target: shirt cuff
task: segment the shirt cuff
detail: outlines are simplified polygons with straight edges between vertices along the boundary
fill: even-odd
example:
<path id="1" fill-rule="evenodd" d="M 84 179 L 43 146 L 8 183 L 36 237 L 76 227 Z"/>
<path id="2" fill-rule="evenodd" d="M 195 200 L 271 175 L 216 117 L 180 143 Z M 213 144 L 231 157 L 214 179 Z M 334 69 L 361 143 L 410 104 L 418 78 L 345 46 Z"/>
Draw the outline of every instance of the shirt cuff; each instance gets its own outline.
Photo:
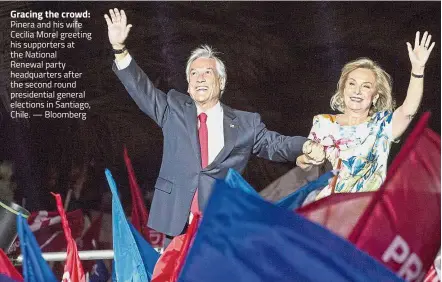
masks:
<path id="1" fill-rule="evenodd" d="M 122 70 L 128 67 L 131 62 L 132 58 L 130 54 L 127 54 L 123 59 L 119 61 L 115 60 L 114 60 L 118 70 Z"/>

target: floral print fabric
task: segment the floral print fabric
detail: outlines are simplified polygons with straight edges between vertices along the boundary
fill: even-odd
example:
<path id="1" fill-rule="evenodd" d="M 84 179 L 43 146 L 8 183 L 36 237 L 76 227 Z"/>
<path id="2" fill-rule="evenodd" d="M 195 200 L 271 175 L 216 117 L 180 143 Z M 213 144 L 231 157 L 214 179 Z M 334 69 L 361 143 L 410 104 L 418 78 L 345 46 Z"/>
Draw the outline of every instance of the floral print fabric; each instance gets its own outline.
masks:
<path id="1" fill-rule="evenodd" d="M 335 115 L 324 114 L 315 116 L 313 120 L 313 125 L 308 138 L 325 146 L 326 152 L 326 158 L 330 161 L 335 169 L 340 158 L 341 160 L 341 169 L 335 187 L 335 192 L 339 193 L 348 192 L 360 192 L 373 191 L 379 189 L 386 176 L 388 155 L 393 141 L 391 120 L 393 114 L 389 111 L 383 111 L 374 114 L 368 121 L 354 126 L 342 126 L 337 123 Z M 317 199 L 327 196 L 331 193 L 331 189 L 328 185 L 318 194 Z"/>

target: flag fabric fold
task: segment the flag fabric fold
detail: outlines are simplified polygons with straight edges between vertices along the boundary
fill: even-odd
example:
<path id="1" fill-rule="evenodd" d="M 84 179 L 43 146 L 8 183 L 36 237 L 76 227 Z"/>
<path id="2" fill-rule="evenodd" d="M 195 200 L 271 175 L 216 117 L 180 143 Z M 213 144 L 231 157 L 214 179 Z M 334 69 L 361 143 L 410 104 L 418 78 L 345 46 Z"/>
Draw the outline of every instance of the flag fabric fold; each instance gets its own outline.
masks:
<path id="1" fill-rule="evenodd" d="M 408 137 L 403 147 L 391 165 L 386 180 L 380 189 L 374 196 L 349 238 L 357 247 L 383 262 L 387 266 L 399 275 L 409 281 L 421 281 L 424 275 L 430 268 L 440 248 L 441 228 L 441 141 L 439 136 L 427 127 L 429 113 L 425 113 Z"/>
<path id="2" fill-rule="evenodd" d="M 6 255 L 3 251 L 4 250 L 0 249 L 0 282 L 20 282 L 24 281 L 22 276 L 21 275 L 15 268 Z"/>
<path id="3" fill-rule="evenodd" d="M 329 171 L 322 175 L 316 180 L 310 182 L 305 185 L 294 192 L 279 200 L 274 204 L 280 207 L 292 210 L 300 207 L 306 198 L 312 191 L 325 187 L 330 179 L 336 175 L 337 171 Z M 225 178 L 226 184 L 236 189 L 240 189 L 245 192 L 249 194 L 257 197 L 262 199 L 262 197 L 250 184 L 245 181 L 239 173 L 230 168 Z"/>
<path id="4" fill-rule="evenodd" d="M 52 193 L 56 200 L 57 209 L 61 217 L 61 221 L 65 237 L 67 244 L 67 256 L 65 264 L 64 271 L 62 279 L 63 282 L 86 282 L 86 278 L 84 272 L 81 261 L 79 257 L 76 242 L 72 236 L 71 231 L 67 217 L 65 211 L 63 207 L 63 203 L 60 195 Z"/>
<path id="5" fill-rule="evenodd" d="M 26 219 L 19 215 L 17 217 L 17 226 L 18 234 L 20 241 L 20 245 L 21 253 L 23 257 L 22 268 L 23 276 L 26 282 L 38 282 L 42 281 L 49 282 L 56 282 L 60 281 L 54 276 L 49 266 L 42 256 L 40 248 L 31 230 L 28 225 Z"/>
<path id="6" fill-rule="evenodd" d="M 222 281 L 403 281 L 394 274 L 372 258 L 360 251 L 356 247 L 322 227 L 305 219 L 289 210 L 277 206 L 246 192 L 242 189 L 233 189 L 222 180 L 217 180 L 193 245 L 189 253 L 180 277 L 178 281 L 209 281 L 213 282 Z"/>
<path id="7" fill-rule="evenodd" d="M 277 206 L 291 210 L 297 209 L 297 208 L 301 207 L 307 197 L 310 193 L 314 191 L 325 187 L 329 182 L 337 173 L 337 171 L 329 171 L 320 176 L 317 180 L 312 181 L 308 183 L 296 191 L 288 195 L 275 203 Z"/>
<path id="8" fill-rule="evenodd" d="M 119 198 L 116 184 L 110 171 L 106 168 L 105 174 L 112 193 L 112 221 L 113 239 L 114 259 L 113 280 L 120 281 L 142 282 L 151 281 L 152 274 L 153 270 L 152 265 L 154 265 L 159 255 L 144 239 L 127 220 Z"/>
<path id="9" fill-rule="evenodd" d="M 140 252 L 141 257 L 144 265 L 145 266 L 149 276 L 150 275 L 151 275 L 160 255 L 143 237 L 129 221 L 128 223 L 135 240 L 137 247 Z"/>
<path id="10" fill-rule="evenodd" d="M 139 187 L 136 178 L 126 147 L 124 147 L 124 158 L 128 174 L 129 185 L 131 193 L 132 205 L 131 217 L 131 221 L 134 227 L 144 236 L 143 228 L 148 226 L 147 225 L 148 216 L 146 207 L 144 205 L 143 198 Z"/>

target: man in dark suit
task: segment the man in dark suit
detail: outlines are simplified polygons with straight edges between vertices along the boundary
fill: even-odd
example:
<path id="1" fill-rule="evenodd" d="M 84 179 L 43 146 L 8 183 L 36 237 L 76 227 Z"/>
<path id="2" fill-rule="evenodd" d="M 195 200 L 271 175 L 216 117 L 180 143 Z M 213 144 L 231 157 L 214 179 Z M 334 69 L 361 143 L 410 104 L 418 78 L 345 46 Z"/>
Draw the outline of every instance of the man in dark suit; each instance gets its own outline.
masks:
<path id="1" fill-rule="evenodd" d="M 123 10 L 113 9 L 105 17 L 108 27 L 109 39 L 115 53 L 114 71 L 140 109 L 155 121 L 162 129 L 164 137 L 163 159 L 150 211 L 149 227 L 173 237 L 182 233 L 188 220 L 190 210 L 203 210 L 208 199 L 215 179 L 224 178 L 230 167 L 242 173 L 251 154 L 271 160 L 280 162 L 295 161 L 298 156 L 302 154 L 302 147 L 307 138 L 296 136 L 290 137 L 268 130 L 262 122 L 259 114 L 235 110 L 219 102 L 226 86 L 226 73 L 224 65 L 209 46 L 202 46 L 193 51 L 188 61 L 186 69 L 189 95 L 171 89 L 167 94 L 156 88 L 131 57 L 123 44 L 131 27 L 127 22 L 126 16 Z"/>

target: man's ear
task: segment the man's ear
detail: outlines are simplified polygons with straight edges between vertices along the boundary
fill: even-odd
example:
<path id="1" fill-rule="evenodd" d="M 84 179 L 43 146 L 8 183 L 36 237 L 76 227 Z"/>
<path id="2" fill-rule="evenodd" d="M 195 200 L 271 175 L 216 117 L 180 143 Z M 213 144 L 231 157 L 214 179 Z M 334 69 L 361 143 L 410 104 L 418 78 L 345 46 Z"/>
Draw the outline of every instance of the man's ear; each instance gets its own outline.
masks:
<path id="1" fill-rule="evenodd" d="M 220 80 L 220 90 L 224 90 L 225 86 L 225 79 L 221 77 L 219 78 Z"/>

